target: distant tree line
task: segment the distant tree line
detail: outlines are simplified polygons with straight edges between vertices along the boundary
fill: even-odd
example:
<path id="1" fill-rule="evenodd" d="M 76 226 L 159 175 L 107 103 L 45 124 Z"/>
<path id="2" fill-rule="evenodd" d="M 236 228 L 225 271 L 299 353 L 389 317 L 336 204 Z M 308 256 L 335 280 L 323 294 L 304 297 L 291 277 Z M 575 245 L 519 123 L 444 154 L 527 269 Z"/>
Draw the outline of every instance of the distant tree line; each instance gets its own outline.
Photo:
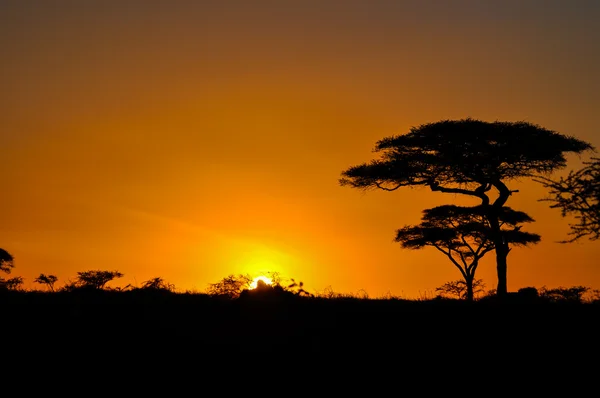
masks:
<path id="1" fill-rule="evenodd" d="M 210 283 L 203 294 L 217 298 L 229 300 L 260 298 L 267 299 L 286 296 L 291 297 L 329 299 L 351 299 L 370 300 L 369 295 L 363 290 L 356 293 L 337 293 L 330 286 L 321 292 L 311 293 L 305 290 L 303 282 L 290 279 L 285 282 L 278 272 L 270 272 L 269 276 L 272 281 L 270 285 L 258 279 L 256 288 L 250 289 L 253 278 L 248 274 L 229 275 L 215 283 Z M 162 292 L 176 294 L 175 286 L 159 277 L 152 278 L 142 283 L 140 287 L 130 286 L 111 288 L 107 283 L 124 276 L 120 271 L 89 270 L 76 273 L 77 277 L 60 288 L 54 287 L 59 278 L 51 274 L 40 274 L 33 282 L 45 286 L 48 293 L 87 291 L 112 291 L 116 292 L 145 291 Z M 530 287 L 519 289 L 518 294 L 525 298 L 534 297 L 542 301 L 559 302 L 600 302 L 600 290 L 594 290 L 584 286 L 562 287 L 550 289 L 544 286 L 540 289 Z M 469 284 L 463 279 L 446 282 L 435 289 L 436 295 L 431 297 L 416 299 L 419 301 L 447 299 L 472 301 L 494 297 L 496 293 L 494 289 L 486 291 L 482 279 L 472 279 Z M 22 291 L 23 277 L 6 279 L 0 278 L 0 291 Z M 14 266 L 14 259 L 5 250 L 0 249 L 4 259 L 0 264 L 2 271 L 9 273 Z M 388 295 L 378 299 L 413 301 L 402 297 Z"/>

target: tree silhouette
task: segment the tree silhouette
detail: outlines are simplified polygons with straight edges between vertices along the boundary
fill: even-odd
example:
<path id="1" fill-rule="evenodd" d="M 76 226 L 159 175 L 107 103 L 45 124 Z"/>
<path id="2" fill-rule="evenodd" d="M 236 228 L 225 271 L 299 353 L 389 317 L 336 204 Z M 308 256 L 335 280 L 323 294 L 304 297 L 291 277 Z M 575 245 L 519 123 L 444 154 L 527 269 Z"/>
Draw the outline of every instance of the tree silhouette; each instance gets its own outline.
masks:
<path id="1" fill-rule="evenodd" d="M 435 291 L 440 292 L 440 297 L 449 296 L 454 296 L 460 299 L 465 299 L 469 300 L 468 296 L 468 292 L 467 285 L 465 280 L 456 280 L 444 283 L 443 285 L 436 288 Z M 472 283 L 472 287 L 473 295 L 476 293 L 483 292 L 485 288 L 485 285 L 481 279 L 473 279 Z"/>
<path id="2" fill-rule="evenodd" d="M 419 249 L 429 246 L 433 247 L 445 254 L 460 271 L 466 285 L 466 299 L 472 302 L 474 298 L 474 286 L 475 274 L 480 260 L 489 252 L 495 249 L 495 243 L 492 237 L 492 230 L 487 220 L 485 206 L 465 207 L 450 205 L 446 205 L 424 210 L 421 223 L 415 226 L 405 226 L 397 231 L 395 241 L 400 243 L 403 248 L 414 249 Z M 499 214 L 499 226 L 508 244 L 522 246 L 540 241 L 540 235 L 522 232 L 519 224 L 534 221 L 525 213 L 516 211 L 504 206 Z"/>
<path id="3" fill-rule="evenodd" d="M 598 240 L 600 236 L 600 158 L 592 158 L 592 161 L 584 162 L 584 167 L 576 171 L 572 171 L 565 177 L 555 180 L 545 177 L 535 179 L 548 189 L 550 196 L 540 200 L 552 202 L 550 207 L 560 209 L 562 216 L 572 215 L 578 221 L 570 225 L 570 239 L 564 240 L 560 243 L 568 243 L 576 241 L 583 237 L 587 237 L 591 240 Z"/>
<path id="4" fill-rule="evenodd" d="M 462 195 L 479 200 L 486 210 L 486 215 L 495 249 L 498 280 L 497 294 L 503 296 L 507 293 L 507 270 L 508 242 L 500 226 L 500 217 L 502 209 L 515 190 L 508 189 L 507 182 L 525 177 L 547 175 L 566 166 L 565 153 L 578 153 L 594 149 L 591 144 L 524 121 L 514 122 L 489 122 L 469 118 L 457 120 L 444 120 L 411 128 L 406 134 L 387 137 L 377 142 L 374 151 L 380 155 L 377 159 L 345 169 L 339 180 L 340 185 L 364 190 L 377 189 L 392 191 L 408 186 L 428 186 L 431 191 Z"/>
<path id="5" fill-rule="evenodd" d="M 43 284 L 47 286 L 49 290 L 53 292 L 54 290 L 54 285 L 58 279 L 55 275 L 46 275 L 42 273 L 33 281 L 36 283 Z"/>
<path id="6" fill-rule="evenodd" d="M 100 290 L 104 288 L 106 284 L 116 278 L 123 277 L 123 274 L 117 271 L 90 270 L 90 271 L 77 272 L 78 276 L 76 280 L 76 286 L 84 288 L 92 288 Z"/>
<path id="7" fill-rule="evenodd" d="M 14 266 L 14 257 L 8 252 L 0 247 L 0 271 L 10 274 Z M 0 277 L 0 288 L 11 290 L 18 290 L 23 284 L 23 277 L 15 277 L 7 279 Z"/>
<path id="8" fill-rule="evenodd" d="M 10 253 L 5 250 L 1 248 L 0 249 L 0 271 L 10 274 L 11 271 L 14 266 L 14 258 Z"/>
<path id="9" fill-rule="evenodd" d="M 1 278 L 0 279 L 0 288 L 4 289 L 13 290 L 20 290 L 24 282 L 23 278 L 19 276 L 20 277 L 15 277 L 7 279 Z"/>
<path id="10" fill-rule="evenodd" d="M 314 295 L 304 289 L 304 283 L 301 281 L 296 282 L 292 277 L 290 284 L 285 287 L 285 290 L 293 293 L 297 295 L 302 296 L 312 297 Z"/>
<path id="11" fill-rule="evenodd" d="M 549 289 L 544 286 L 539 290 L 539 295 L 541 298 L 556 302 L 571 302 L 582 303 L 584 294 L 590 290 L 590 288 L 585 286 L 573 286 L 569 288 L 564 287 L 560 287 L 552 289 Z"/>
<path id="12" fill-rule="evenodd" d="M 142 283 L 142 289 L 151 290 L 159 290 L 173 292 L 175 288 L 175 285 L 167 282 L 161 277 L 156 277 L 146 281 Z"/>
<path id="13" fill-rule="evenodd" d="M 227 276 L 217 283 L 209 284 L 207 290 L 207 294 L 215 296 L 220 296 L 234 299 L 239 297 L 243 291 L 249 288 L 253 278 L 249 275 L 238 274 L 237 276 L 232 274 Z"/>

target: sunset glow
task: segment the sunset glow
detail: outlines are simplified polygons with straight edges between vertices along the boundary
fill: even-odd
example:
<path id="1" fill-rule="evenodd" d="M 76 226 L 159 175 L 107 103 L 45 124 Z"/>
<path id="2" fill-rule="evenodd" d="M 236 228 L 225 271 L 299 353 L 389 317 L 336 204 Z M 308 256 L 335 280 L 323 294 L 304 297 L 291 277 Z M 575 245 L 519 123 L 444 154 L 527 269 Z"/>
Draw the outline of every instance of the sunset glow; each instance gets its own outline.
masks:
<path id="1" fill-rule="evenodd" d="M 393 191 L 348 189 L 337 184 L 342 170 L 372 159 L 374 143 L 385 137 L 406 133 L 414 126 L 438 120 L 471 117 L 486 120 L 525 120 L 587 141 L 600 149 L 600 23 L 600 2 L 484 1 L 435 2 L 374 0 L 253 2 L 249 1 L 91 2 L 52 2 L 38 0 L 3 2 L 0 6 L 0 44 L 3 56 L 0 79 L 0 133 L 3 165 L 0 176 L 5 191 L 0 199 L 0 247 L 15 256 L 11 276 L 23 276 L 25 289 L 39 287 L 33 282 L 40 273 L 56 275 L 58 288 L 83 270 L 116 269 L 125 275 L 113 284 L 136 285 L 158 276 L 174 284 L 178 291 L 200 290 L 228 275 L 278 273 L 285 279 L 303 280 L 306 291 L 367 292 L 372 297 L 391 295 L 413 298 L 430 295 L 443 283 L 461 278 L 460 272 L 436 249 L 408 250 L 393 241 L 396 228 L 419 222 L 423 209 L 445 204 L 473 204 L 469 197 L 432 191 L 428 186 Z M 526 212 L 535 220 L 526 229 L 541 236 L 541 242 L 533 247 L 513 249 L 508 258 L 508 285 L 511 292 L 526 286 L 585 286 L 600 290 L 599 242 L 556 243 L 567 236 L 569 220 L 540 200 L 547 193 L 538 183 L 510 180 L 510 207 Z M 496 273 L 493 253 L 483 258 L 476 274 L 490 290 L 496 286 Z M 587 158 L 572 157 L 561 176 Z"/>
<path id="2" fill-rule="evenodd" d="M 259 277 L 255 277 L 250 285 L 250 289 L 256 289 L 257 285 L 259 281 L 263 281 L 265 284 L 270 285 L 272 284 L 272 279 L 264 276 L 257 276 Z"/>

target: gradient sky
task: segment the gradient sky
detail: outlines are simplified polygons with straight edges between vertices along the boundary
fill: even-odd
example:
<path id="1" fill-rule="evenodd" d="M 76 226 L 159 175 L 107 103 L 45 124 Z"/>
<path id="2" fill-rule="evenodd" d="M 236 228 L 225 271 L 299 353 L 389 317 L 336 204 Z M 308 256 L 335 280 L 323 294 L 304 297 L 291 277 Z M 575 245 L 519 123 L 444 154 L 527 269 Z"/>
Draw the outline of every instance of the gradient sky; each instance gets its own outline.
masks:
<path id="1" fill-rule="evenodd" d="M 13 276 L 24 276 L 26 288 L 41 288 L 32 281 L 41 273 L 58 275 L 57 286 L 75 278 L 78 270 L 120 270 L 125 276 L 112 285 L 136 284 L 160 276 L 180 290 L 202 291 L 229 274 L 275 272 L 304 282 L 307 291 L 367 292 L 372 298 L 389 294 L 410 298 L 429 297 L 443 283 L 461 278 L 459 271 L 435 248 L 409 251 L 392 242 L 397 228 L 419 222 L 422 209 L 446 203 L 463 203 L 457 196 L 409 188 L 393 192 L 363 192 L 338 185 L 339 174 L 348 167 L 371 159 L 376 140 L 407 131 L 413 126 L 444 119 L 523 120 L 585 140 L 600 149 L 600 1 L 444 1 L 324 0 L 286 1 L 54 1 L 0 0 L 0 134 L 3 162 L 0 175 L 5 191 L 0 200 L 0 246 L 16 256 Z M 508 257 L 508 290 L 529 286 L 554 288 L 581 285 L 600 290 L 600 243 L 587 241 L 565 245 L 555 242 L 566 237 L 569 221 L 540 201 L 545 191 L 533 182 L 510 183 L 511 189 L 521 189 L 507 203 L 537 220 L 524 229 L 542 235 L 541 244 L 513 250 Z M 493 252 L 486 257 L 476 273 L 490 290 L 497 285 Z M 588 155 L 570 160 L 569 168 L 576 168 Z"/>

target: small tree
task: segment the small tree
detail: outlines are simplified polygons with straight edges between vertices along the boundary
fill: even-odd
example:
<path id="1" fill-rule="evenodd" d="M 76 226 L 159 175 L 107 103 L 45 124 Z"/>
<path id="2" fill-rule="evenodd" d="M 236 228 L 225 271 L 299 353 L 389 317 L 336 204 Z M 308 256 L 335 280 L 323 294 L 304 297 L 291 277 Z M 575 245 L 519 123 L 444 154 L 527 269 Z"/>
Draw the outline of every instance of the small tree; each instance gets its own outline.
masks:
<path id="1" fill-rule="evenodd" d="M 397 231 L 395 241 L 400 243 L 404 249 L 419 249 L 430 246 L 445 254 L 452 263 L 461 272 L 466 288 L 465 298 L 472 302 L 474 298 L 474 286 L 475 274 L 480 261 L 487 253 L 496 249 L 496 243 L 493 237 L 492 229 L 487 220 L 485 206 L 465 207 L 450 205 L 446 205 L 424 210 L 421 224 L 414 226 L 405 226 Z M 534 221 L 526 213 L 512 210 L 508 207 L 503 207 L 498 216 L 500 230 L 503 235 L 507 246 L 512 245 L 523 246 L 541 241 L 539 235 L 523 232 L 519 224 Z"/>
<path id="2" fill-rule="evenodd" d="M 76 286 L 84 288 L 91 288 L 100 290 L 104 289 L 105 285 L 116 278 L 120 278 L 123 277 L 123 274 L 117 271 L 90 270 L 91 271 L 77 272 L 78 276 L 76 280 Z"/>
<path id="3" fill-rule="evenodd" d="M 42 273 L 33 281 L 36 283 L 42 284 L 47 286 L 48 290 L 54 292 L 54 285 L 58 279 L 55 275 L 46 275 Z"/>
<path id="4" fill-rule="evenodd" d="M 11 271 L 14 266 L 14 258 L 10 253 L 5 250 L 1 248 L 0 249 L 0 271 L 10 274 Z"/>
<path id="5" fill-rule="evenodd" d="M 15 277 L 7 279 L 0 278 L 0 288 L 11 290 L 19 290 L 21 289 L 24 282 L 23 278 L 21 277 Z"/>
<path id="6" fill-rule="evenodd" d="M 233 299 L 238 298 L 243 291 L 249 288 L 253 280 L 253 279 L 249 274 L 243 275 L 244 274 L 234 275 L 232 274 L 213 284 L 209 284 L 207 291 L 209 295 L 225 297 Z"/>
<path id="7" fill-rule="evenodd" d="M 563 217 L 570 215 L 574 216 L 576 222 L 570 225 L 569 239 L 563 240 L 559 243 L 567 243 L 576 241 L 583 237 L 587 237 L 591 240 L 600 240 L 600 158 L 592 158 L 591 162 L 584 162 L 584 167 L 576 171 L 572 171 L 565 177 L 555 180 L 545 177 L 540 177 L 535 180 L 549 189 L 549 197 L 540 200 L 553 203 L 549 207 L 560 209 Z"/>
<path id="8" fill-rule="evenodd" d="M 436 288 L 435 291 L 438 292 L 441 297 L 449 296 L 458 298 L 459 299 L 468 299 L 468 294 L 467 283 L 463 280 L 457 280 L 453 281 L 447 282 L 441 286 Z M 473 279 L 471 288 L 473 296 L 474 296 L 485 291 L 485 285 L 481 279 Z"/>

